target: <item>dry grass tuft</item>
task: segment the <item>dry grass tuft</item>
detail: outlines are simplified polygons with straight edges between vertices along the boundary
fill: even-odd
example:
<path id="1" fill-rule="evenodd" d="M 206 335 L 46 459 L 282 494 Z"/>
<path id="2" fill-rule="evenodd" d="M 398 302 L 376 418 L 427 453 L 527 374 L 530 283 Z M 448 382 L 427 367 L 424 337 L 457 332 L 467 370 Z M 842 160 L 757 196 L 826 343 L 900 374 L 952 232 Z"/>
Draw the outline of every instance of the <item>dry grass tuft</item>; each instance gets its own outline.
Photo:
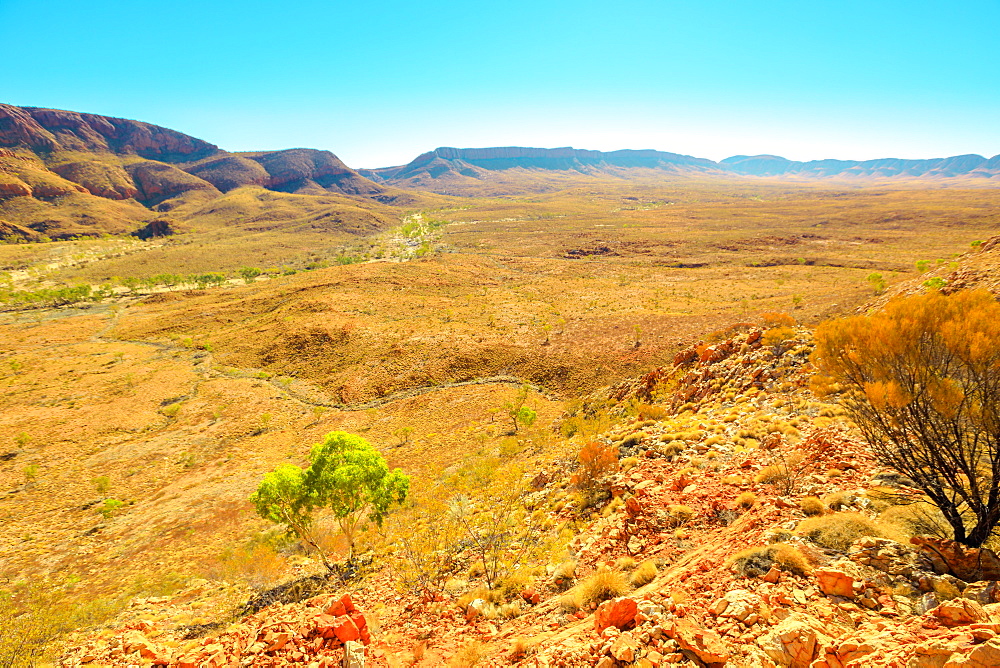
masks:
<path id="1" fill-rule="evenodd" d="M 603 567 L 579 583 L 576 589 L 581 607 L 586 606 L 622 596 L 631 591 L 631 587 L 622 574 L 616 571 Z"/>
<path id="2" fill-rule="evenodd" d="M 821 515 L 826 511 L 826 507 L 818 497 L 805 497 L 799 501 L 799 506 L 803 513 L 808 516 L 816 516 Z"/>
<path id="3" fill-rule="evenodd" d="M 652 581 L 656 576 L 658 572 L 656 565 L 652 560 L 646 560 L 637 566 L 630 576 L 630 583 L 633 587 L 637 588 L 645 585 Z"/>
<path id="4" fill-rule="evenodd" d="M 732 569 L 744 577 L 759 577 L 764 575 L 774 566 L 797 575 L 808 575 L 812 569 L 805 557 L 798 549 L 784 542 L 772 545 L 749 548 L 738 553 L 727 561 L 727 567 Z"/>
<path id="5" fill-rule="evenodd" d="M 485 647 L 478 641 L 473 640 L 464 646 L 449 660 L 449 665 L 455 668 L 471 668 L 479 664 L 485 656 Z"/>
<path id="6" fill-rule="evenodd" d="M 757 496 L 752 492 L 742 492 L 736 499 L 737 506 L 747 510 L 753 507 L 757 500 Z"/>
<path id="7" fill-rule="evenodd" d="M 810 518 L 800 523 L 797 532 L 823 547 L 845 552 L 853 542 L 865 536 L 871 536 L 885 538 L 900 538 L 899 533 L 891 528 L 878 526 L 869 518 L 858 513 L 848 512 L 837 512 L 832 514 Z"/>
<path id="8" fill-rule="evenodd" d="M 616 559 L 614 566 L 616 570 L 623 571 L 634 569 L 637 564 L 636 560 L 630 556 L 623 556 Z"/>

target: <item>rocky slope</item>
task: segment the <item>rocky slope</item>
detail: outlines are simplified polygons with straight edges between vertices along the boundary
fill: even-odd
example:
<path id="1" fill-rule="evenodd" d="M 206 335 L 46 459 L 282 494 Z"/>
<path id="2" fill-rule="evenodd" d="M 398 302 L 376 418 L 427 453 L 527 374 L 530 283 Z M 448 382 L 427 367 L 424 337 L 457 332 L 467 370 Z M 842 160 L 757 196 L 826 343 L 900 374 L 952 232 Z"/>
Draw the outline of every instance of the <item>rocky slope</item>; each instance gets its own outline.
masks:
<path id="1" fill-rule="evenodd" d="M 741 325 L 678 353 L 673 365 L 592 394 L 563 416 L 565 422 L 607 407 L 615 424 L 568 440 L 574 451 L 589 442 L 618 452 L 616 468 L 598 481 L 607 494 L 588 499 L 579 493 L 581 469 L 574 459 L 558 458 L 527 474 L 532 522 L 566 536 L 565 548 L 522 565 L 527 574 L 502 608 L 484 600 L 472 549 L 458 545 L 452 576 L 444 590 L 430 594 L 401 587 L 395 571 L 377 565 L 365 575 L 317 585 L 326 592 L 318 594 L 304 575 L 316 569 L 306 559 L 291 577 L 303 587 L 301 597 L 282 598 L 290 587 L 273 590 L 275 603 L 199 636 L 187 621 L 219 593 L 202 581 L 171 597 L 138 600 L 107 632 L 74 635 L 60 665 L 240 665 L 499 666 L 750 666 L 759 668 L 982 667 L 1000 665 L 1000 558 L 988 550 L 973 550 L 926 534 L 929 523 L 893 500 L 907 482 L 878 464 L 838 407 L 809 393 L 811 334 L 807 328 Z M 995 286 L 1000 241 L 992 240 L 963 260 L 950 279 Z M 585 594 L 598 576 L 610 584 L 596 597 Z"/>
<path id="2" fill-rule="evenodd" d="M 317 196 L 335 194 L 387 203 L 410 203 L 412 198 L 362 177 L 329 151 L 302 149 L 240 154 L 231 154 L 210 143 L 176 131 L 143 122 L 67 111 L 18 107 L 0 103 L 0 224 L 19 226 L 53 238 L 130 232 L 156 218 L 157 212 L 170 211 L 189 203 L 204 204 L 242 186 L 256 186 L 275 191 Z"/>

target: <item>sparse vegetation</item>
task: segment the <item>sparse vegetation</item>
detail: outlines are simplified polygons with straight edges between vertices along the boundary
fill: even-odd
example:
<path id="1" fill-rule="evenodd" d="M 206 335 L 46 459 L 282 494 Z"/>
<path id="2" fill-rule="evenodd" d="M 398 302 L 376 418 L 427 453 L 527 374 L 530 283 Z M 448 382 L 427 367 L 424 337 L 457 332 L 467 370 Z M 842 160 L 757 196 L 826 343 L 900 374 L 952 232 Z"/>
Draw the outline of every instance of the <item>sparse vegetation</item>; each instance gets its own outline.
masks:
<path id="1" fill-rule="evenodd" d="M 983 545 L 1000 521 L 1000 408 L 1000 386 L 996 381 L 1000 368 L 1000 348 L 992 343 L 1000 339 L 1000 305 L 990 293 L 981 290 L 959 292 L 950 296 L 934 292 L 893 301 L 880 313 L 827 323 L 816 331 L 817 348 L 815 355 L 823 375 L 817 378 L 817 388 L 836 382 L 848 389 L 841 399 L 882 462 L 912 479 L 946 517 L 956 541 L 973 546 Z"/>
<path id="2" fill-rule="evenodd" d="M 840 551 L 846 552 L 853 542 L 865 536 L 892 538 L 897 537 L 894 532 L 878 525 L 873 521 L 860 513 L 848 512 L 837 512 L 832 514 L 814 517 L 805 520 L 798 525 L 797 532 L 823 547 Z"/>
<path id="3" fill-rule="evenodd" d="M 727 561 L 727 566 L 744 577 L 760 577 L 766 574 L 773 566 L 797 575 L 808 575 L 812 570 L 807 560 L 797 548 L 786 543 L 778 543 L 772 545 L 749 548 L 736 554 Z"/>

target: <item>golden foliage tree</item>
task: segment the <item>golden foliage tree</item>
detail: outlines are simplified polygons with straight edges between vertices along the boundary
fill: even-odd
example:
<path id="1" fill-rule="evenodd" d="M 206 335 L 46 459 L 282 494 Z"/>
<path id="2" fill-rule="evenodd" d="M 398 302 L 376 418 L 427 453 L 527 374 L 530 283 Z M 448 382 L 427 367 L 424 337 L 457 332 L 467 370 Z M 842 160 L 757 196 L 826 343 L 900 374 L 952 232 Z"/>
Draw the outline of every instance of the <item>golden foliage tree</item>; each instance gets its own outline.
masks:
<path id="1" fill-rule="evenodd" d="M 816 389 L 843 389 L 842 402 L 869 442 L 880 461 L 909 477 L 941 511 L 952 528 L 955 540 L 970 546 L 982 546 L 1000 521 L 1000 303 L 985 289 L 945 295 L 935 291 L 892 301 L 879 313 L 826 322 L 817 329 L 815 358 L 819 371 L 813 382 Z"/>

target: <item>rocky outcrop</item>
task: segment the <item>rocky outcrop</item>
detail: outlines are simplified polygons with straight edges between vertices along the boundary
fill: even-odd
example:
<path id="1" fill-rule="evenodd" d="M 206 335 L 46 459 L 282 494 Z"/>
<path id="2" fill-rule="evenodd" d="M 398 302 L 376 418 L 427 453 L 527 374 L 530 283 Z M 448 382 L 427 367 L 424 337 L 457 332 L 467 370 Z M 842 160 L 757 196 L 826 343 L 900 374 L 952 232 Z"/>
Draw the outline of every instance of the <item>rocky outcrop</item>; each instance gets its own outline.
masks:
<path id="1" fill-rule="evenodd" d="M 919 551 L 929 559 L 935 571 L 940 574 L 950 574 L 968 582 L 984 580 L 996 581 L 1000 579 L 1000 559 L 993 551 L 986 548 L 970 548 L 954 541 L 920 536 L 911 539 L 911 543 L 918 546 Z"/>
<path id="2" fill-rule="evenodd" d="M 212 184 L 222 192 L 227 192 L 238 187 L 248 185 L 255 185 L 264 186 L 272 178 L 261 164 L 251 159 L 240 156 L 229 155 L 223 157 L 202 162 L 185 168 L 186 171 Z"/>
<path id="3" fill-rule="evenodd" d="M 169 162 L 197 160 L 219 152 L 217 146 L 173 130 L 138 121 L 68 111 L 25 107 L 0 104 L 0 146 L 20 146 L 43 152 L 59 150 L 94 151 L 135 154 L 145 158 Z"/>
<path id="4" fill-rule="evenodd" d="M 68 180 L 80 184 L 91 194 L 108 199 L 121 200 L 133 198 L 138 195 L 139 191 L 129 174 L 120 165 L 106 163 L 96 160 L 65 163 L 54 166 L 51 170 Z"/>
<path id="5" fill-rule="evenodd" d="M 5 240 L 34 242 L 42 240 L 42 235 L 35 231 L 8 221 L 0 219 L 0 239 Z"/>
<path id="6" fill-rule="evenodd" d="M 139 195 L 138 199 L 149 207 L 191 190 L 205 190 L 217 195 L 222 195 L 213 185 L 208 182 L 171 165 L 149 161 L 136 163 L 128 166 L 128 170 L 139 189 Z"/>
<path id="7" fill-rule="evenodd" d="M 309 193 L 337 192 L 350 195 L 374 196 L 384 193 L 384 188 L 360 175 L 348 167 L 332 152 L 310 149 L 292 149 L 282 151 L 245 155 L 261 165 L 269 177 L 263 185 L 270 189 L 286 192 Z"/>

